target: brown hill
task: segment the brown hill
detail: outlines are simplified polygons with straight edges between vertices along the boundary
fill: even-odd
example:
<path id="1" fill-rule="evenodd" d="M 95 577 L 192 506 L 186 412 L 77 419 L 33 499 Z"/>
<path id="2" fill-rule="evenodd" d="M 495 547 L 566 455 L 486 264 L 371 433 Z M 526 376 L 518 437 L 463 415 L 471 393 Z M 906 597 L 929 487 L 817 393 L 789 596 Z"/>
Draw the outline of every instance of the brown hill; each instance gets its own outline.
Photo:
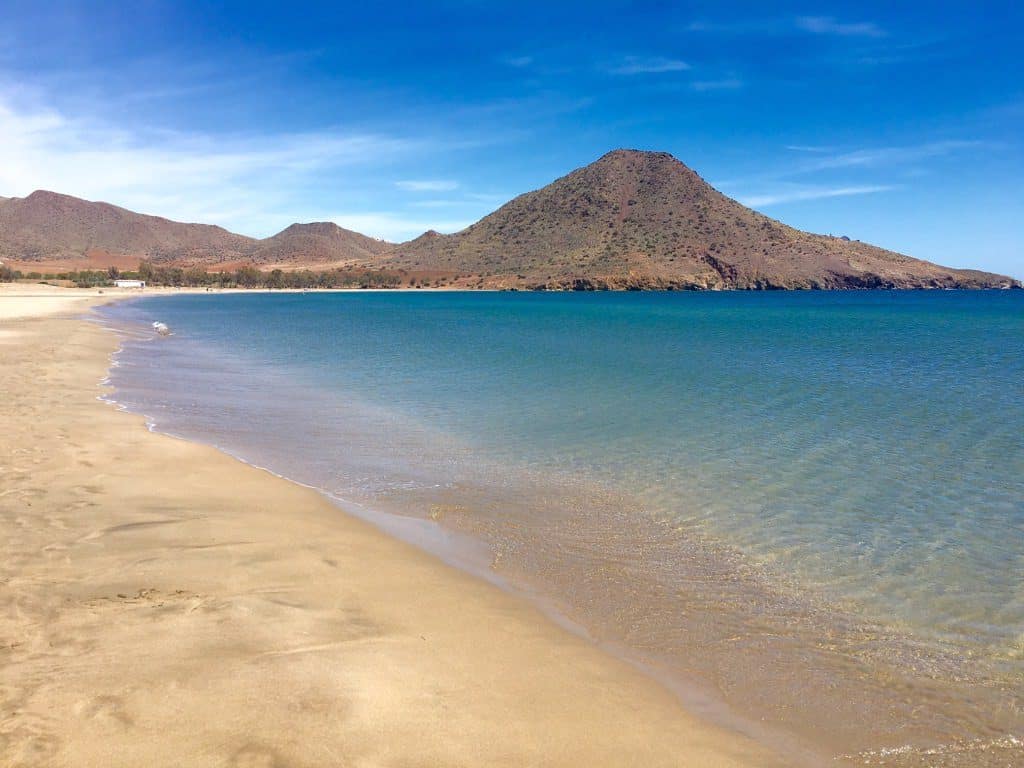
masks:
<path id="1" fill-rule="evenodd" d="M 745 207 L 717 191 L 668 153 L 617 150 L 539 190 L 521 195 L 463 231 L 447 236 L 432 231 L 398 247 L 383 262 L 384 266 L 418 272 L 451 275 L 457 283 L 493 287 L 560 288 L 711 288 L 1001 287 L 1016 284 L 1011 278 L 980 272 L 947 268 L 845 238 L 816 235 L 797 230 Z"/>
<path id="2" fill-rule="evenodd" d="M 466 287 L 577 288 L 703 288 L 999 287 L 1020 285 L 1009 278 L 982 272 L 943 267 L 855 241 L 804 233 L 747 208 L 716 191 L 691 170 L 666 153 L 617 150 L 539 190 L 522 195 L 470 227 L 451 236 L 430 232 L 396 247 L 326 222 L 293 225 L 265 240 L 249 238 L 212 225 L 182 223 L 51 192 L 37 191 L 25 198 L 0 198 L 0 260 L 16 268 L 41 271 L 108 267 L 133 268 L 141 257 L 160 263 L 233 267 L 247 263 L 288 268 L 358 265 L 405 271 L 407 280 Z"/>
<path id="3" fill-rule="evenodd" d="M 369 237 L 343 228 L 331 222 L 301 223 L 292 224 L 280 233 L 258 242 L 250 253 L 250 259 L 257 265 L 287 265 L 299 262 L 305 265 L 341 264 L 371 260 L 394 247 L 391 243 Z"/>
<path id="4" fill-rule="evenodd" d="M 38 271 L 116 267 L 133 270 L 142 257 L 160 263 L 215 266 L 248 263 L 270 266 L 337 266 L 373 258 L 394 246 L 342 228 L 330 222 L 294 224 L 274 236 L 261 240 L 239 235 L 213 225 L 181 223 L 158 217 L 136 213 L 107 203 L 93 202 L 48 191 L 37 191 L 24 198 L 0 198 L 0 260 L 17 266 Z"/>
<path id="5" fill-rule="evenodd" d="M 0 199 L 0 258 L 23 263 L 79 260 L 95 250 L 115 258 L 124 256 L 147 257 L 157 261 L 190 261 L 201 262 L 237 258 L 253 245 L 254 240 L 212 225 L 180 223 L 159 217 L 140 214 L 103 202 L 92 202 L 48 191 L 36 191 L 27 197 Z"/>

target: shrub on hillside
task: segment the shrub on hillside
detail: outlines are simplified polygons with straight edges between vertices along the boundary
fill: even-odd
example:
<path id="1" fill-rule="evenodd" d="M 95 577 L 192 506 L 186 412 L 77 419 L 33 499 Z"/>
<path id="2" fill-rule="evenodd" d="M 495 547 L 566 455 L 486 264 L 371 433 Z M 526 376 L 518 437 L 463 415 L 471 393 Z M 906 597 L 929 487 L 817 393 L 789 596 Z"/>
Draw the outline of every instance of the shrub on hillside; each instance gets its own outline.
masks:
<path id="1" fill-rule="evenodd" d="M 11 282 L 15 280 L 21 279 L 22 275 L 21 271 L 14 270 L 4 265 L 0 265 L 0 282 Z"/>

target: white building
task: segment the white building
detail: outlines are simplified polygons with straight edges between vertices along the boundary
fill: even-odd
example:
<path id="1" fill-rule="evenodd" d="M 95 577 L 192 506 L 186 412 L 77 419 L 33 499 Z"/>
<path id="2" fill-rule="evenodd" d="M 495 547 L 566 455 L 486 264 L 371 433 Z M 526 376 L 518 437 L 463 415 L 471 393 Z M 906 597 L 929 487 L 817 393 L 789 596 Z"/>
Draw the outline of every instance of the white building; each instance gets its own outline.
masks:
<path id="1" fill-rule="evenodd" d="M 142 280 L 122 279 L 118 279 L 114 281 L 115 286 L 119 288 L 135 288 L 142 289 L 146 287 L 146 282 Z"/>

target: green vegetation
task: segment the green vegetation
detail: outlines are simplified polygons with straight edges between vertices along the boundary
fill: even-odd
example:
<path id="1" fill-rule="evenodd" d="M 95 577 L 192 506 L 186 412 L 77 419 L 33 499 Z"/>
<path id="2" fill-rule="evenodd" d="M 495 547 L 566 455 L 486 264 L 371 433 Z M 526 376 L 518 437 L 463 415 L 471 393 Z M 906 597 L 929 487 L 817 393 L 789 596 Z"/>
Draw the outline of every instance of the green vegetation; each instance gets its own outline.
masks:
<path id="1" fill-rule="evenodd" d="M 121 277 L 145 280 L 149 285 L 162 286 L 267 288 L 274 289 L 347 288 L 396 288 L 402 281 L 400 275 L 395 272 L 362 268 L 339 268 L 321 271 L 304 270 L 286 271 L 280 269 L 264 272 L 252 266 L 243 266 L 233 271 L 208 272 L 204 267 L 190 267 L 186 268 L 157 266 L 148 261 L 141 261 L 138 273 L 125 273 Z"/>
<path id="2" fill-rule="evenodd" d="M 14 270 L 4 265 L 0 265 L 0 282 L 11 282 L 22 278 L 22 274 L 20 271 Z"/>
<path id="3" fill-rule="evenodd" d="M 72 271 L 53 274 L 29 273 L 31 279 L 72 281 L 77 287 L 90 288 L 111 286 L 116 279 L 141 279 L 151 286 L 238 288 L 302 289 L 329 288 L 394 288 L 401 284 L 403 278 L 396 272 L 359 268 L 342 268 L 320 271 L 303 270 L 287 271 L 276 269 L 265 273 L 251 266 L 243 266 L 233 271 L 211 272 L 202 267 L 161 266 L 143 259 L 137 271 L 121 271 L 114 267 L 104 270 L 92 270 Z M 0 281 L 22 279 L 22 274 L 0 266 Z"/>

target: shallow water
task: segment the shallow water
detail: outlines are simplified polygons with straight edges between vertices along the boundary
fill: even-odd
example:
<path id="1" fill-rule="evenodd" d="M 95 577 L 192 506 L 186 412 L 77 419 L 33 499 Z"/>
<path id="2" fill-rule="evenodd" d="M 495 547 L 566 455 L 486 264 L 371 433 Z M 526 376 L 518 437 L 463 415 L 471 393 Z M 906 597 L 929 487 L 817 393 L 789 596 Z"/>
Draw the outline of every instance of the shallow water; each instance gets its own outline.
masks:
<path id="1" fill-rule="evenodd" d="M 494 572 L 585 628 L 592 637 L 687 689 L 714 717 L 812 755 L 855 755 L 855 762 L 889 765 L 1024 765 L 1018 737 L 1024 728 L 1024 293 L 1016 292 L 619 294 L 352 293 L 157 297 L 104 309 L 106 320 L 131 332 L 111 376 L 119 403 L 149 416 L 159 430 L 213 443 L 255 464 L 383 512 L 427 518 L 484 542 Z M 146 329 L 154 319 L 169 323 L 175 336 L 155 340 Z"/>

